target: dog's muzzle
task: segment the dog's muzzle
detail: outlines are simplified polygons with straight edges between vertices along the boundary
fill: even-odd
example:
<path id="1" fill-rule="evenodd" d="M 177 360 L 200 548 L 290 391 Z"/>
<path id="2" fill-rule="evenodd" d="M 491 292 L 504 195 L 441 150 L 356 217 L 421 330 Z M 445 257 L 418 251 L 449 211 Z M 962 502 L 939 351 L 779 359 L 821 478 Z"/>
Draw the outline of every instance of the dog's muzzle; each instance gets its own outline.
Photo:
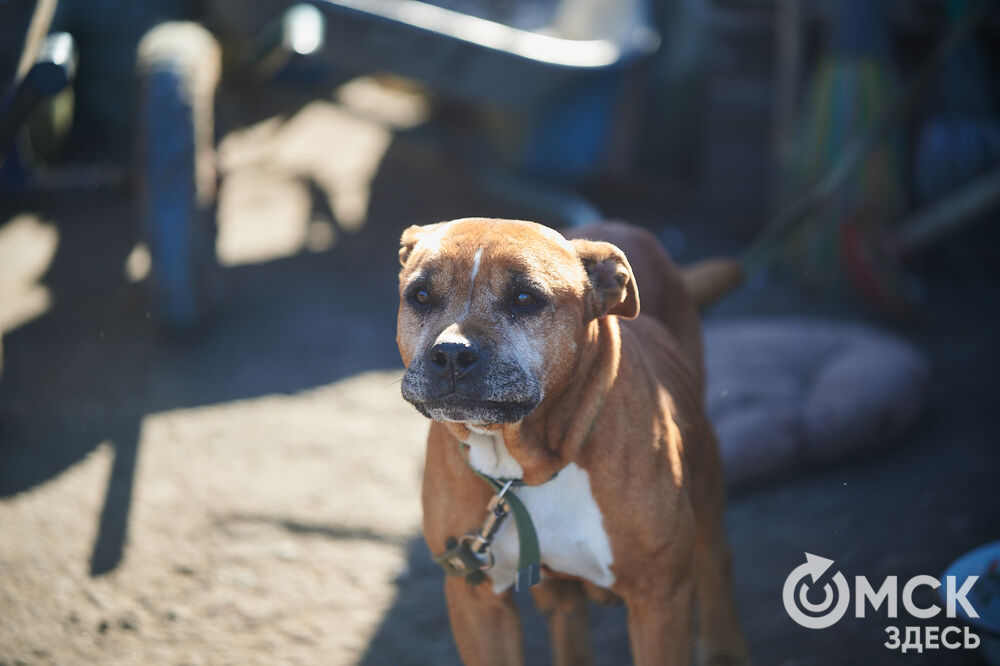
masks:
<path id="1" fill-rule="evenodd" d="M 402 396 L 427 417 L 438 421 L 484 424 L 512 423 L 520 420 L 534 409 L 541 400 L 541 391 L 538 381 L 517 364 L 498 359 L 485 348 L 472 341 L 452 341 L 436 342 L 425 354 L 414 360 L 407 369 L 402 382 Z"/>

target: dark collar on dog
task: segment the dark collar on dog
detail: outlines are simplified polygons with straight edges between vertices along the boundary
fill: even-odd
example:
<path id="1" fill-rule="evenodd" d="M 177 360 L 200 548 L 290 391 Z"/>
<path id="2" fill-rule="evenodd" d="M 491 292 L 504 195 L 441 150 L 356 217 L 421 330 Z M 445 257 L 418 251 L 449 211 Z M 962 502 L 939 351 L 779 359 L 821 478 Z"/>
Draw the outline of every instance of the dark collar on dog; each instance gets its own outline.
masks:
<path id="1" fill-rule="evenodd" d="M 487 506 L 488 514 L 478 533 L 470 533 L 458 540 L 452 538 L 446 543 L 447 551 L 433 558 L 449 576 L 465 577 L 469 583 L 475 585 L 485 580 L 485 573 L 495 564 L 491 547 L 493 539 L 508 516 L 513 513 L 519 544 L 518 572 L 515 582 L 515 590 L 524 590 L 540 582 L 540 549 L 537 535 L 529 513 L 523 502 L 516 496 L 516 490 L 526 484 L 520 479 L 494 478 L 479 472 L 469 464 L 466 445 L 460 443 L 460 450 L 466 463 L 477 476 L 492 487 L 496 493 Z"/>

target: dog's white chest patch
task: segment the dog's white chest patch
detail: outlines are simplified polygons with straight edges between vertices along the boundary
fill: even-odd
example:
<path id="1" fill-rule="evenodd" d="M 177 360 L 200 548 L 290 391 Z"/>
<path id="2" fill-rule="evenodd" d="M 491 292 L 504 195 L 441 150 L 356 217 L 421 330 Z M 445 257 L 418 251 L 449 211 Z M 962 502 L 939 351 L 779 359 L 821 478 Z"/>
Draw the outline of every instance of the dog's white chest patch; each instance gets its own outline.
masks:
<path id="1" fill-rule="evenodd" d="M 601 587 L 610 587 L 616 579 L 610 569 L 613 559 L 609 538 L 603 526 L 603 518 L 592 494 L 588 472 L 571 462 L 555 478 L 539 486 L 522 486 L 516 493 L 527 508 L 538 536 L 542 562 L 554 571 L 583 578 Z M 499 434 L 475 433 L 468 439 L 470 464 L 482 473 L 495 477 L 517 478 L 523 473 L 521 467 L 508 452 Z M 501 593 L 513 584 L 516 577 L 519 549 L 516 526 L 511 516 L 503 525 L 493 543 L 495 564 L 489 573 L 496 593 Z"/>

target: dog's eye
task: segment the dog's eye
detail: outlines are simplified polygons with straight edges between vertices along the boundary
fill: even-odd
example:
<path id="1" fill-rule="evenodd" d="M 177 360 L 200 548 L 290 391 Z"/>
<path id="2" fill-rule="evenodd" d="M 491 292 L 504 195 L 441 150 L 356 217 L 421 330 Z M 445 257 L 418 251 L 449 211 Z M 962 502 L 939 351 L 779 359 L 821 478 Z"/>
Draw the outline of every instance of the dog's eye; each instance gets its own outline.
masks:
<path id="1" fill-rule="evenodd" d="M 526 289 L 519 289 L 513 292 L 509 305 L 511 314 L 515 316 L 531 314 L 541 309 L 545 304 L 545 299 L 532 290 Z"/>
<path id="2" fill-rule="evenodd" d="M 421 309 L 424 309 L 431 305 L 432 301 L 433 300 L 428 287 L 423 285 L 417 285 L 410 289 L 407 296 L 407 300 L 414 306 Z"/>

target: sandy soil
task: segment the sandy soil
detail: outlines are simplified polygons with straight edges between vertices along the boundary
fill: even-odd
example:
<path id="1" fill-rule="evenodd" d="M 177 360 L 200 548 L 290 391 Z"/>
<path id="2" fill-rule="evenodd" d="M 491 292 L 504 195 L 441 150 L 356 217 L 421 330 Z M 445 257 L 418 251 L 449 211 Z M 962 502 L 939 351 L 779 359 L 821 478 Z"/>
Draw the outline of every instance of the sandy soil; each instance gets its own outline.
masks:
<path id="1" fill-rule="evenodd" d="M 419 491 L 425 421 L 398 397 L 401 367 L 394 350 L 395 246 L 404 217 L 378 230 L 380 258 L 365 257 L 369 238 L 350 237 L 367 223 L 368 195 L 377 169 L 389 145 L 393 127 L 377 117 L 360 119 L 342 106 L 321 102 L 241 128 L 221 141 L 220 254 L 224 298 L 208 329 L 187 340 L 164 340 L 144 311 L 142 247 L 136 248 L 132 210 L 126 194 L 7 201 L 0 233 L 0 314 L 6 352 L 4 434 L 0 449 L 0 664 L 192 664 L 357 663 L 394 600 L 397 578 L 407 575 L 408 546 L 419 529 Z M 408 101 L 395 107 L 405 124 Z"/>
<path id="2" fill-rule="evenodd" d="M 420 418 L 395 399 L 395 372 L 372 372 L 290 396 L 270 396 L 149 415 L 142 420 L 125 556 L 113 572 L 93 578 L 86 569 L 115 451 L 103 443 L 55 479 L 4 503 L 0 512 L 5 536 L 0 561 L 4 576 L 0 644 L 11 662 L 140 664 L 309 663 L 355 663 L 394 597 L 394 579 L 406 573 L 406 544 L 419 523 Z M 344 419 L 351 411 L 363 411 L 371 420 Z M 393 437 L 373 427 L 373 423 L 392 424 Z"/>

